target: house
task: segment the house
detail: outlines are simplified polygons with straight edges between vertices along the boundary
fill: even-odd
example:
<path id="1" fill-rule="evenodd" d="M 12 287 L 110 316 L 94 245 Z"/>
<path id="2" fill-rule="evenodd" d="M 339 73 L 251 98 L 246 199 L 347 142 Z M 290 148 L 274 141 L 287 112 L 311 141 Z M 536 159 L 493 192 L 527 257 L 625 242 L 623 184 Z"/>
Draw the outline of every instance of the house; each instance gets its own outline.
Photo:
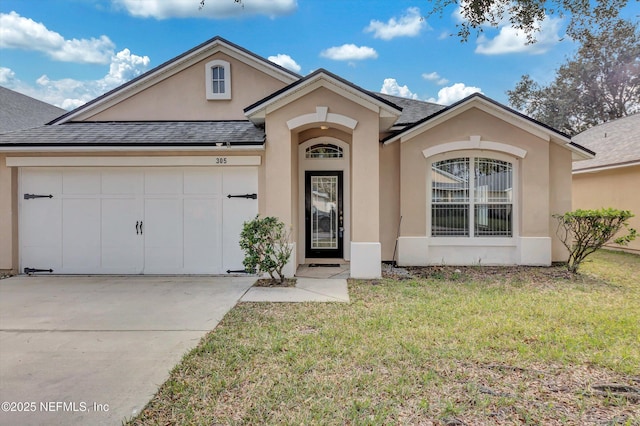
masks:
<path id="1" fill-rule="evenodd" d="M 380 277 L 382 261 L 396 260 L 401 265 L 462 264 L 549 265 L 552 261 L 565 259 L 565 251 L 555 236 L 551 215 L 571 209 L 571 164 L 574 159 L 592 158 L 592 152 L 572 142 L 569 137 L 477 93 L 448 107 L 371 92 L 322 69 L 302 77 L 217 36 L 125 84 L 39 128 L 3 135 L 0 144 L 0 180 L 4 189 L 0 196 L 3 209 L 0 224 L 0 268 L 30 272 L 130 274 L 225 274 L 244 270 L 238 241 L 243 222 L 259 214 L 277 217 L 290 227 L 293 255 L 286 274 L 294 274 L 296 266 L 322 258 L 349 262 L 352 278 Z"/>
<path id="2" fill-rule="evenodd" d="M 66 110 L 54 106 L 14 91 L 4 87 L 0 86 L 0 133 L 3 133 L 36 127 L 43 125 L 67 112 Z"/>
<path id="3" fill-rule="evenodd" d="M 640 197 L 633 195 L 640 181 L 640 113 L 611 121 L 591 128 L 575 136 L 574 140 L 589 149 L 598 152 L 597 158 L 573 163 L 573 209 L 587 209 L 614 208 L 622 210 L 629 210 L 636 216 L 629 220 L 630 227 L 640 231 Z M 609 245 L 607 246 L 635 253 L 640 253 L 640 240 L 636 239 L 627 246 Z"/>

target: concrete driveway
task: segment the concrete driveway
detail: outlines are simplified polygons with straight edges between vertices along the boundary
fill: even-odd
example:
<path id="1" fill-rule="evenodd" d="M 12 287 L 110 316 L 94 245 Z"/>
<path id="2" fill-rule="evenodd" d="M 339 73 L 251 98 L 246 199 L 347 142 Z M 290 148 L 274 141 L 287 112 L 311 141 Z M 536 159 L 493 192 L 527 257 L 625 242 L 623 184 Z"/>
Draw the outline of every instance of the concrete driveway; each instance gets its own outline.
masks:
<path id="1" fill-rule="evenodd" d="M 140 412 L 184 354 L 215 326 L 251 286 L 255 278 L 223 277 L 22 277 L 0 280 L 0 401 L 2 405 L 0 424 L 105 424 L 116 425 Z"/>

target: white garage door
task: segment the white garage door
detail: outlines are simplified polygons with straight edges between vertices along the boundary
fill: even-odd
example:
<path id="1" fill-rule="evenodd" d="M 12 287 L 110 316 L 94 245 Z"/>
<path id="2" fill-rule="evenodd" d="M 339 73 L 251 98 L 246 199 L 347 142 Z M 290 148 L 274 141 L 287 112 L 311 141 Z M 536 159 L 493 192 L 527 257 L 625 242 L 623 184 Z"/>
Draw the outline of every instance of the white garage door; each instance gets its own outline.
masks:
<path id="1" fill-rule="evenodd" d="M 252 219 L 258 212 L 257 199 L 243 195 L 257 194 L 258 180 L 256 167 L 119 168 L 20 168 L 19 224 L 21 268 L 42 269 L 62 274 L 216 274 L 242 270 L 243 254 L 239 246 L 239 237 L 244 221 Z"/>

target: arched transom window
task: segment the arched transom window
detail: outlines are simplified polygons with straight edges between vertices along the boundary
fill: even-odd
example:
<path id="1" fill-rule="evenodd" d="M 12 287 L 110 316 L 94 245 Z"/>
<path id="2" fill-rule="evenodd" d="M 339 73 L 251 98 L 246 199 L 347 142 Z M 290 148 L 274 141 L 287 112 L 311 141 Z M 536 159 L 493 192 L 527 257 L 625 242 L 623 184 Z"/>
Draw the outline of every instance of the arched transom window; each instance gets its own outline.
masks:
<path id="1" fill-rule="evenodd" d="M 507 161 L 471 155 L 431 162 L 431 237 L 513 237 L 513 164 Z"/>
<path id="2" fill-rule="evenodd" d="M 315 159 L 322 158 L 343 158 L 343 152 L 342 148 L 336 145 L 330 144 L 317 144 L 311 146 L 307 148 L 305 154 L 305 158 Z"/>

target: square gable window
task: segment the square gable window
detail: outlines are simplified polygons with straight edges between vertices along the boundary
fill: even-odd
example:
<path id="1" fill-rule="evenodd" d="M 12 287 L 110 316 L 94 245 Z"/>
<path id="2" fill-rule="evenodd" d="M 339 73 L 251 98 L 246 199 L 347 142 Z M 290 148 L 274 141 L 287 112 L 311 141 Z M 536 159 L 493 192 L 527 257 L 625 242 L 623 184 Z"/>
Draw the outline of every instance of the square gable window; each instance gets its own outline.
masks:
<path id="1" fill-rule="evenodd" d="M 231 80 L 230 65 L 228 62 L 220 60 L 214 60 L 209 62 L 205 65 L 206 79 L 206 99 L 211 100 L 227 100 L 231 99 Z"/>

